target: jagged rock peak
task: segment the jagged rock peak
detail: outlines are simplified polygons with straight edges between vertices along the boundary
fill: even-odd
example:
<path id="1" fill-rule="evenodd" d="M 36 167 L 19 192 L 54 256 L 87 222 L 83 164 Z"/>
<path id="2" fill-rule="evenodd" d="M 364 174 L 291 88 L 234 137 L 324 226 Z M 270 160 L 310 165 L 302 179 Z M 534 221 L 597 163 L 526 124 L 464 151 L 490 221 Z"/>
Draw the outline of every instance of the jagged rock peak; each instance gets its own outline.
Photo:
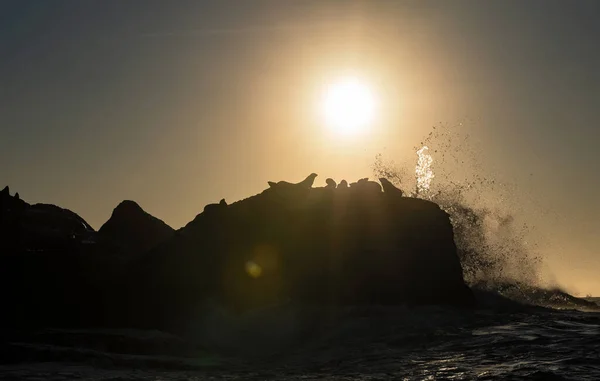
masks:
<path id="1" fill-rule="evenodd" d="M 132 211 L 134 210 L 139 211 L 143 211 L 139 204 L 138 205 L 135 201 L 129 200 L 124 200 L 114 209 L 115 213 L 117 211 Z"/>
<path id="2" fill-rule="evenodd" d="M 108 221 L 99 229 L 99 233 L 104 237 L 108 238 L 135 252 L 140 252 L 148 250 L 153 247 L 171 237 L 174 231 L 171 227 L 161 220 L 144 211 L 140 205 L 133 201 L 129 200 L 124 200 L 113 211 L 112 215 Z"/>
<path id="3" fill-rule="evenodd" d="M 8 195 L 10 194 L 9 191 L 9 187 L 8 185 L 2 190 L 1 194 L 3 194 L 4 196 L 4 194 Z"/>
<path id="4" fill-rule="evenodd" d="M 137 202 L 130 200 L 125 200 L 120 202 L 114 210 L 111 217 L 104 225 L 110 225 L 110 223 L 114 223 L 115 219 L 121 221 L 127 220 L 132 218 L 137 219 L 142 218 L 146 220 L 152 220 L 158 222 L 162 225 L 167 225 L 161 220 L 155 217 L 144 210 Z"/>

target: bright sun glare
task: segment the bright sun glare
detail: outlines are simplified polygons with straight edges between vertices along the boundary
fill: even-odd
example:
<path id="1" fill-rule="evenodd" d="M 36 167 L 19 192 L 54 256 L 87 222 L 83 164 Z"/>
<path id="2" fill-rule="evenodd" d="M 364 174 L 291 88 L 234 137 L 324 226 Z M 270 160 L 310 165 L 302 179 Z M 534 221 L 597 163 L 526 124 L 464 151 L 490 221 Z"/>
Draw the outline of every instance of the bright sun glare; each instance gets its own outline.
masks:
<path id="1" fill-rule="evenodd" d="M 352 77 L 345 78 L 329 85 L 325 90 L 321 105 L 323 115 L 326 125 L 337 133 L 344 134 L 354 134 L 363 131 L 371 125 L 375 117 L 376 102 L 374 95 L 368 86 L 357 78 Z"/>

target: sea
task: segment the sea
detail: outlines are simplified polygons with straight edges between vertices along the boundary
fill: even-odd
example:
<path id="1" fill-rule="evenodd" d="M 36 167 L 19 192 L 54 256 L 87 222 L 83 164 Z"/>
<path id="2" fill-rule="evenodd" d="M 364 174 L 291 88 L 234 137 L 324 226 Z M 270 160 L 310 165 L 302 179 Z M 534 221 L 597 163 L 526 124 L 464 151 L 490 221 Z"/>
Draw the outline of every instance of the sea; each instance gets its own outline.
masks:
<path id="1" fill-rule="evenodd" d="M 479 296 L 485 299 L 480 307 L 468 310 L 443 307 L 371 307 L 350 306 L 335 310 L 303 306 L 280 306 L 234 315 L 218 309 L 203 312 L 198 318 L 197 327 L 191 324 L 183 336 L 159 331 L 90 329 L 86 330 L 46 329 L 15 336 L 1 347 L 0 380 L 246 380 L 488 380 L 600 380 L 600 308 L 570 309 L 526 305 L 491 296 Z"/>

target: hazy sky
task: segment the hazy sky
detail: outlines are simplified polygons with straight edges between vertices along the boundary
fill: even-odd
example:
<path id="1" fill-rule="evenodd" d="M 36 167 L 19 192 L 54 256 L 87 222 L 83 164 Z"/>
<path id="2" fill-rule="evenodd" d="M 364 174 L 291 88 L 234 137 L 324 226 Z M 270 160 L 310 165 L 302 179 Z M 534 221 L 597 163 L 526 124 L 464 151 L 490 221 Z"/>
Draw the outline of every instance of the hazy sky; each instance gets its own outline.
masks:
<path id="1" fill-rule="evenodd" d="M 74 210 L 98 229 L 121 199 L 134 199 L 149 212 L 177 228 L 187 223 L 207 204 L 225 198 L 230 202 L 261 192 L 269 180 L 299 180 L 311 172 L 320 173 L 319 184 L 327 177 L 353 179 L 371 175 L 370 167 L 377 152 L 400 162 L 414 159 L 414 146 L 437 124 L 457 125 L 473 139 L 484 174 L 513 185 L 515 214 L 535 227 L 535 239 L 547 260 L 548 271 L 573 292 L 600 294 L 600 202 L 598 198 L 600 149 L 600 1 L 457 1 L 299 1 L 55 0 L 0 0 L 0 187 L 7 183 L 27 201 L 52 203 Z M 324 85 L 348 73 L 362 77 L 381 100 L 377 122 L 360 138 L 333 136 L 315 111 Z"/>

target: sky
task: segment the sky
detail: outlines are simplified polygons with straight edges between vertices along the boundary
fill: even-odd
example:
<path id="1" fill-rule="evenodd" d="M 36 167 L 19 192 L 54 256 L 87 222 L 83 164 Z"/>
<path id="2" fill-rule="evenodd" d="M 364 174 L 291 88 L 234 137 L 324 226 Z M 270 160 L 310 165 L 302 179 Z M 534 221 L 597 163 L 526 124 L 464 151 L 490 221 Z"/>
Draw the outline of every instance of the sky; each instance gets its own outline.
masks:
<path id="1" fill-rule="evenodd" d="M 299 181 L 313 171 L 319 174 L 317 186 L 328 177 L 351 180 L 372 175 L 371 166 L 378 152 L 399 163 L 415 161 L 414 147 L 437 125 L 451 126 L 474 142 L 477 170 L 510 186 L 509 202 L 518 218 L 535 228 L 531 238 L 545 257 L 547 276 L 574 293 L 600 295 L 600 209 L 598 177 L 600 129 L 600 3 L 594 0 L 420 1 L 330 1 L 52 0 L 0 0 L 0 186 L 7 184 L 29 202 L 53 203 L 75 211 L 98 230 L 121 200 L 131 199 L 175 228 L 185 225 L 208 204 L 225 198 L 229 203 L 263 191 L 269 180 Z M 360 137 L 334 135 L 317 112 L 324 87 L 347 75 L 358 76 L 371 86 L 379 101 L 376 120 Z M 480 189 L 490 200 L 498 199 L 495 189 Z"/>

